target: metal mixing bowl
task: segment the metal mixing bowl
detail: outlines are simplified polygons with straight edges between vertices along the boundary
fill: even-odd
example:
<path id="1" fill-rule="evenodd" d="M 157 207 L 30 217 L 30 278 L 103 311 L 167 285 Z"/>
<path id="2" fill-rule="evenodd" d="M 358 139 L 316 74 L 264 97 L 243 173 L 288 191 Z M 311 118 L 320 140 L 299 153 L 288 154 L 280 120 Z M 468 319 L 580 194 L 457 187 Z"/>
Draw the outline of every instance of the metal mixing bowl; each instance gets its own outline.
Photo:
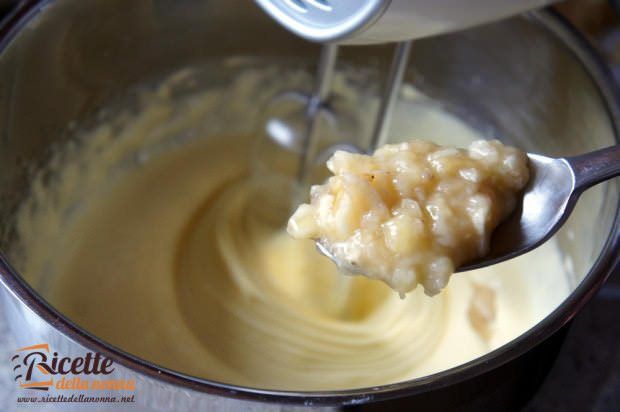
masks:
<path id="1" fill-rule="evenodd" d="M 181 68 L 228 56 L 289 56 L 314 59 L 318 48 L 288 34 L 262 14 L 254 4 L 246 0 L 197 1 L 193 0 L 59 0 L 55 1 L 25 1 L 0 29 L 0 221 L 0 249 L 9 251 L 14 240 L 13 215 L 28 186 L 32 170 L 45 163 L 52 147 L 65 138 L 68 124 L 88 117 L 133 86 Z M 272 407 L 276 404 L 325 405 L 358 405 L 405 397 L 409 406 L 443 408 L 508 410 L 521 404 L 538 385 L 553 361 L 567 324 L 619 264 L 619 190 L 617 178 L 586 193 L 557 239 L 566 259 L 570 260 L 575 277 L 569 280 L 573 291 L 555 311 L 520 337 L 476 360 L 424 378 L 379 387 L 340 391 L 302 393 L 255 389 L 217 383 L 166 370 L 109 345 L 74 324 L 48 304 L 11 266 L 4 254 L 0 259 L 0 302 L 20 344 L 45 341 L 66 353 L 78 353 L 86 349 L 100 352 L 116 361 L 118 375 L 137 378 L 139 402 L 158 408 L 186 410 L 197 407 Z M 457 33 L 421 40 L 414 47 L 409 77 L 423 92 L 453 108 L 469 123 L 489 129 L 526 150 L 551 155 L 574 155 L 618 142 L 618 114 L 612 82 L 588 46 L 563 20 L 549 12 L 540 12 Z M 372 56 L 386 56 L 385 47 L 347 49 L 343 57 L 351 64 L 363 64 Z"/>

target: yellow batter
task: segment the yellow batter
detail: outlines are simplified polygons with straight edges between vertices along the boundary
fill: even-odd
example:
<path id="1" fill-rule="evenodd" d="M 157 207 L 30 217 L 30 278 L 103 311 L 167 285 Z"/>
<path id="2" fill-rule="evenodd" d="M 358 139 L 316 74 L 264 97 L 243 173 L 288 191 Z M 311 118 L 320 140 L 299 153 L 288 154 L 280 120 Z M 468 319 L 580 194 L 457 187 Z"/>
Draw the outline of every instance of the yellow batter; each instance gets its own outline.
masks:
<path id="1" fill-rule="evenodd" d="M 18 268 L 47 299 L 75 322 L 115 346 L 168 368 L 209 379 L 254 387 L 296 390 L 341 389 L 385 384 L 437 372 L 475 358 L 519 335 L 549 313 L 569 292 L 554 241 L 525 256 L 485 270 L 455 275 L 444 292 L 430 299 L 419 289 L 402 300 L 382 282 L 339 275 L 331 262 L 317 253 L 312 242 L 291 239 L 281 226 L 272 226 L 257 216 L 254 196 L 256 188 L 247 177 L 252 135 L 231 119 L 247 117 L 249 125 L 257 119 L 256 97 L 274 77 L 284 82 L 278 70 L 243 71 L 226 86 L 179 98 L 174 88 L 193 79 L 189 74 L 178 75 L 153 92 L 144 92 L 139 112 L 122 115 L 82 137 L 79 145 L 66 146 L 50 163 L 56 177 L 49 185 L 41 178 L 35 182 L 30 199 L 20 209 L 17 229 L 22 248 L 14 253 Z M 400 117 L 395 126 L 431 141 L 446 131 L 464 143 L 477 137 L 475 131 L 416 97 L 405 100 L 407 119 L 415 119 L 415 125 Z M 337 86 L 346 94 L 346 81 Z"/>

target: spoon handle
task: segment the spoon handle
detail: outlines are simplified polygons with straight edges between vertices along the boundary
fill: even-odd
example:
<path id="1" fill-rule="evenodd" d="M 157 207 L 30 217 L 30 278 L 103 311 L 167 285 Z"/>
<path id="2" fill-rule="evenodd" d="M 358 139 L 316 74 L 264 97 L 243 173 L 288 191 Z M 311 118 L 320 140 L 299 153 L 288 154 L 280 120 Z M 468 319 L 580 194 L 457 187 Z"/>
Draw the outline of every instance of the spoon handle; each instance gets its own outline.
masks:
<path id="1" fill-rule="evenodd" d="M 565 159 L 571 167 L 575 176 L 575 191 L 582 191 L 594 185 L 614 177 L 620 175 L 620 145 L 613 146 Z"/>

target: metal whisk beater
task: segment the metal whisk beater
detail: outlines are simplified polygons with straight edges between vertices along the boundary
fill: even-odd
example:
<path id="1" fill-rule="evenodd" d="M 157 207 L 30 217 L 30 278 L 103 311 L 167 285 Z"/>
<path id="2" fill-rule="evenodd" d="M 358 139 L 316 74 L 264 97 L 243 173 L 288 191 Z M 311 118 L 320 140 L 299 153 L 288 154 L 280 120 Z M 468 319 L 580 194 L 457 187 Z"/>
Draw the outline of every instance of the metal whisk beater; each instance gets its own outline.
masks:
<path id="1" fill-rule="evenodd" d="M 303 121 L 304 127 L 301 131 L 302 135 L 296 139 L 282 139 L 283 130 L 294 128 L 290 124 L 299 124 L 299 120 L 287 119 L 278 119 L 278 128 L 266 127 L 267 135 L 281 145 L 287 146 L 298 153 L 299 161 L 296 176 L 296 180 L 300 196 L 306 195 L 313 169 L 317 159 L 320 137 L 320 131 L 317 125 L 317 120 L 320 115 L 336 116 L 327 105 L 330 95 L 331 87 L 338 55 L 339 46 L 334 44 L 327 44 L 322 46 L 318 64 L 313 92 L 309 96 L 297 93 L 284 93 L 284 99 L 288 99 L 305 102 L 305 112 Z M 397 43 L 381 101 L 368 147 L 361 149 L 350 144 L 336 146 L 345 150 L 371 153 L 378 147 L 384 144 L 387 138 L 390 121 L 402 84 L 408 62 L 411 46 L 411 41 Z M 289 130 L 289 135 L 296 133 Z M 293 201 L 298 202 L 298 195 Z M 268 120 L 274 123 L 274 118 Z"/>

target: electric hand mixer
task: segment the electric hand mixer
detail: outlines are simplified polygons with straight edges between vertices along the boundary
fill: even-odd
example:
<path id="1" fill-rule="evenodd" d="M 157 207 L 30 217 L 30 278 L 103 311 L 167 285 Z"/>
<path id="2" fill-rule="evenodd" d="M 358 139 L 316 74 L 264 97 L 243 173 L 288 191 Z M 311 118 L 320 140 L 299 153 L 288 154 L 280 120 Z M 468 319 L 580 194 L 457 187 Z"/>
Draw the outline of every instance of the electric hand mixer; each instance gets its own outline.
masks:
<path id="1" fill-rule="evenodd" d="M 396 48 L 369 145 L 363 151 L 370 152 L 385 143 L 391 114 L 395 105 L 408 62 L 412 39 L 452 31 L 495 20 L 549 4 L 555 0 L 328 0 L 255 0 L 273 18 L 292 32 L 310 41 L 324 43 L 319 61 L 314 90 L 310 96 L 297 93 L 286 93 L 278 98 L 278 104 L 304 105 L 305 109 L 291 112 L 305 119 L 268 119 L 266 131 L 271 139 L 299 153 L 300 159 L 297 176 L 297 182 L 301 190 L 306 190 L 312 165 L 317 157 L 316 119 L 321 115 L 333 116 L 324 104 L 329 95 L 339 45 L 356 45 L 397 42 Z M 349 150 L 361 150 L 350 146 Z M 302 124 L 302 128 L 292 126 Z"/>

